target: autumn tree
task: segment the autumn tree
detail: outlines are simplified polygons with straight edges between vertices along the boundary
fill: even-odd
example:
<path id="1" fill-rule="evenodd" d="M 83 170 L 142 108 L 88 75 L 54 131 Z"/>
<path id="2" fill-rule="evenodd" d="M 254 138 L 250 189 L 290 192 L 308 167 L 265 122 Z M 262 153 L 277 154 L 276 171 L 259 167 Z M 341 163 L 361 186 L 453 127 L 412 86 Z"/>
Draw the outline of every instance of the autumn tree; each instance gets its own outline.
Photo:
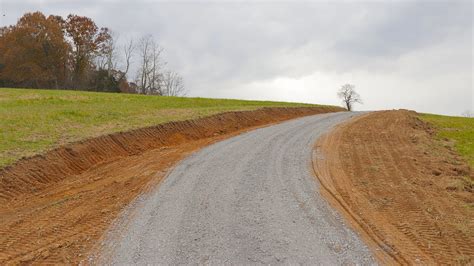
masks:
<path id="1" fill-rule="evenodd" d="M 111 48 L 111 36 L 108 28 L 101 28 L 99 29 L 92 19 L 83 16 L 73 15 L 71 13 L 63 23 L 65 31 L 71 43 L 72 47 L 73 73 L 72 77 L 73 87 L 78 88 L 85 88 L 88 84 L 90 71 L 94 69 L 94 62 L 95 58 L 108 52 Z"/>
<path id="2" fill-rule="evenodd" d="M 111 37 L 106 40 L 105 41 L 96 57 L 95 61 L 95 65 L 97 69 L 103 70 L 107 70 L 109 74 L 113 71 L 111 70 L 117 69 L 117 64 L 118 58 L 117 60 L 118 54 L 117 56 L 116 41 L 116 36 L 113 32 L 109 31 L 110 36 Z"/>
<path id="3" fill-rule="evenodd" d="M 54 15 L 47 17 L 39 11 L 34 13 L 27 13 L 18 20 L 17 24 L 9 27 L 2 28 L 0 35 L 0 79 L 8 83 L 13 86 L 17 86 L 37 88 L 59 88 L 64 86 L 67 76 L 67 68 L 69 61 L 69 55 L 70 47 L 64 37 L 61 24 Z"/>
<path id="4" fill-rule="evenodd" d="M 118 61 L 119 61 L 117 48 L 116 45 L 116 35 L 109 31 L 110 37 L 106 39 L 95 59 L 95 70 L 91 72 L 88 90 L 102 91 L 107 92 L 121 92 L 126 82 L 126 72 L 128 72 L 127 68 L 125 73 L 118 69 Z"/>
<path id="5" fill-rule="evenodd" d="M 162 60 L 161 55 L 163 50 L 152 36 L 146 36 L 136 42 L 132 39 L 123 46 L 123 59 L 121 63 L 116 39 L 108 28 L 99 28 L 91 18 L 75 15 L 70 15 L 65 19 L 60 16 L 51 15 L 47 17 L 39 12 L 25 14 L 15 25 L 0 28 L 0 86 L 9 86 L 39 88 L 60 88 L 115 92 L 122 92 L 161 95 L 184 95 L 183 79 L 175 72 L 162 69 L 166 63 Z M 127 81 L 130 69 L 136 70 L 134 83 Z M 136 65 L 132 66 L 132 57 Z"/>
<path id="6" fill-rule="evenodd" d="M 346 107 L 348 111 L 352 111 L 353 109 L 353 105 L 356 103 L 362 103 L 362 100 L 360 96 L 355 90 L 355 86 L 351 84 L 346 84 L 342 86 L 338 92 L 338 96 L 342 101 Z"/>

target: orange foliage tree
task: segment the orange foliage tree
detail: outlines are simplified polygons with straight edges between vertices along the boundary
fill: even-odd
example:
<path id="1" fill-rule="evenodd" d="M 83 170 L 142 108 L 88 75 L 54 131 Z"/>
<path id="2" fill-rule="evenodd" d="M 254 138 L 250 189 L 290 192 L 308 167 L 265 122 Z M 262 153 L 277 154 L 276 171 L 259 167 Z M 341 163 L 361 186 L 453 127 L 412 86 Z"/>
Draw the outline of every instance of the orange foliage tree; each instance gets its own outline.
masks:
<path id="1" fill-rule="evenodd" d="M 0 87 L 16 87 L 70 89 L 88 90 L 110 92 L 120 92 L 153 94 L 183 94 L 184 91 L 180 76 L 173 72 L 160 73 L 162 64 L 160 55 L 162 50 L 151 36 L 144 36 L 137 47 L 132 40 L 124 47 L 126 67 L 124 71 L 117 69 L 115 41 L 108 28 L 99 28 L 91 18 L 70 14 L 65 19 L 60 16 L 45 16 L 42 12 L 25 13 L 14 26 L 0 27 Z M 139 67 L 140 84 L 128 83 L 127 75 L 135 48 L 139 49 L 138 54 L 142 63 Z M 168 75 L 174 82 L 164 79 L 166 73 L 175 75 Z M 173 86 L 173 93 L 168 92 Z M 165 93 L 162 88 L 167 88 Z"/>
<path id="2" fill-rule="evenodd" d="M 69 15 L 66 20 L 59 16 L 46 16 L 40 12 L 27 13 L 20 18 L 16 25 L 0 28 L 0 85 L 10 85 L 18 87 L 43 88 L 65 88 L 84 89 L 91 85 L 90 81 L 97 78 L 94 59 L 106 53 L 110 53 L 111 36 L 107 28 L 98 28 L 92 19 L 83 16 Z"/>
<path id="3" fill-rule="evenodd" d="M 64 37 L 62 25 L 55 16 L 51 16 L 47 17 L 38 11 L 34 13 L 27 13 L 19 19 L 16 25 L 2 28 L 0 32 L 0 79 L 7 81 L 17 86 L 40 88 L 59 88 L 65 85 L 68 73 L 70 46 Z"/>
<path id="4" fill-rule="evenodd" d="M 83 16 L 73 15 L 71 13 L 63 23 L 67 35 L 71 42 L 72 50 L 73 70 L 73 84 L 80 88 L 88 83 L 90 70 L 94 68 L 94 58 L 104 53 L 108 52 L 109 47 L 108 46 L 111 36 L 108 28 L 103 28 L 99 29 L 92 19 Z"/>

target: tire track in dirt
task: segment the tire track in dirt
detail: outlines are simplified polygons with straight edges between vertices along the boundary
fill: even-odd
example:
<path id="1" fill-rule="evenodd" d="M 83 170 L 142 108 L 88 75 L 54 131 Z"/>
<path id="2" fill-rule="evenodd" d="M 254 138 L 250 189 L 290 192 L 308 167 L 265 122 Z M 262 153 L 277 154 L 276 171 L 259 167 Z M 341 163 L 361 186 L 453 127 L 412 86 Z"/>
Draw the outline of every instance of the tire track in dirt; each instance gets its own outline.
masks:
<path id="1" fill-rule="evenodd" d="M 321 108 L 266 108 L 254 111 L 226 113 L 191 121 L 173 122 L 153 127 L 109 135 L 74 143 L 31 158 L 25 159 L 0 171 L 0 264 L 39 263 L 43 264 L 76 263 L 86 258 L 91 249 L 114 219 L 124 208 L 139 195 L 160 183 L 169 168 L 189 154 L 209 144 L 253 128 L 298 117 L 342 110 L 338 108 Z"/>
<path id="2" fill-rule="evenodd" d="M 471 207 L 474 201 L 473 188 L 462 178 L 473 175 L 463 160 L 445 143 L 433 139 L 433 131 L 429 125 L 419 120 L 412 111 L 388 111 L 369 114 L 341 126 L 317 143 L 318 153 L 323 153 L 326 159 L 322 160 L 315 157 L 313 161 L 316 173 L 326 190 L 328 198 L 345 214 L 355 227 L 361 229 L 382 263 L 459 264 L 472 263 L 474 256 L 474 212 Z"/>

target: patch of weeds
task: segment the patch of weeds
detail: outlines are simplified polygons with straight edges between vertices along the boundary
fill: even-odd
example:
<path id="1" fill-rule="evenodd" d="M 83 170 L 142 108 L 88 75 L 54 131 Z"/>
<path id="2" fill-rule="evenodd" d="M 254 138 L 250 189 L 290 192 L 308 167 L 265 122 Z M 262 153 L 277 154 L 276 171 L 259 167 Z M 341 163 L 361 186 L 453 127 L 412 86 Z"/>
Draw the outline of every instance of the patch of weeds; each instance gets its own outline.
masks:
<path id="1" fill-rule="evenodd" d="M 470 203 L 463 204 L 465 205 L 463 206 L 469 210 L 474 210 L 474 202 Z"/>
<path id="2" fill-rule="evenodd" d="M 375 165 L 371 165 L 369 168 L 369 171 L 372 172 L 379 172 L 380 168 L 379 167 Z"/>
<path id="3" fill-rule="evenodd" d="M 462 177 L 456 178 L 450 182 L 446 188 L 447 190 L 454 191 L 464 191 L 473 192 L 474 190 L 474 180 L 472 180 L 472 178 L 468 176 L 464 176 Z"/>
<path id="4" fill-rule="evenodd" d="M 445 146 L 452 147 L 466 159 L 471 167 L 474 167 L 474 118 L 444 116 L 428 114 L 424 114 L 420 116 L 420 118 L 432 124 L 436 127 L 437 134 L 437 138 L 443 141 Z"/>

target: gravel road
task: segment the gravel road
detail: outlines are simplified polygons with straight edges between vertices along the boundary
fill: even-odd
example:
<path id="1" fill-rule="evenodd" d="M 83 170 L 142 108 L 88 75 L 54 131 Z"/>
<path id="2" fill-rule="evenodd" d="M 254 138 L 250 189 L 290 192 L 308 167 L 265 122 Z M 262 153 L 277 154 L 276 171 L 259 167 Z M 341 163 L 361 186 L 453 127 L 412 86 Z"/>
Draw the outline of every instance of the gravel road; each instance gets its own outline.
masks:
<path id="1" fill-rule="evenodd" d="M 375 264 L 373 257 L 367 247 L 354 232 L 345 225 L 342 218 L 332 209 L 321 196 L 311 169 L 311 157 L 312 147 L 317 138 L 337 124 L 350 118 L 355 113 L 333 113 L 306 117 L 251 131 L 204 148 L 181 162 L 171 171 L 166 179 L 156 190 L 141 198 L 124 215 L 104 244 L 103 260 L 111 264 L 306 264 Z"/>

